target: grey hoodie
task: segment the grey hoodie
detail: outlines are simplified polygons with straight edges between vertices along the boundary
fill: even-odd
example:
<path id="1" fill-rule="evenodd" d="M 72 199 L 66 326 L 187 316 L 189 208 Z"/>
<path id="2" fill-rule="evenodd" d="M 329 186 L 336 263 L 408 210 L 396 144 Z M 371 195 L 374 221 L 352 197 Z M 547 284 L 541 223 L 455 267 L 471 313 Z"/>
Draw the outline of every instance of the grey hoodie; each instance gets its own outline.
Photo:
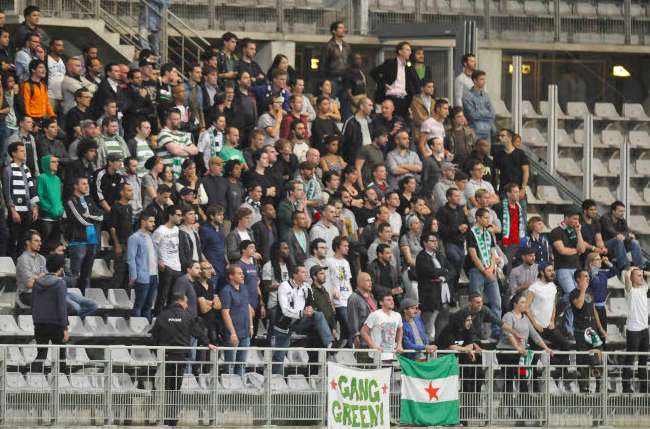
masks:
<path id="1" fill-rule="evenodd" d="M 64 279 L 48 272 L 35 283 L 32 294 L 32 316 L 34 324 L 50 324 L 65 327 L 68 325 L 68 320 L 66 302 L 66 293 L 67 289 Z"/>

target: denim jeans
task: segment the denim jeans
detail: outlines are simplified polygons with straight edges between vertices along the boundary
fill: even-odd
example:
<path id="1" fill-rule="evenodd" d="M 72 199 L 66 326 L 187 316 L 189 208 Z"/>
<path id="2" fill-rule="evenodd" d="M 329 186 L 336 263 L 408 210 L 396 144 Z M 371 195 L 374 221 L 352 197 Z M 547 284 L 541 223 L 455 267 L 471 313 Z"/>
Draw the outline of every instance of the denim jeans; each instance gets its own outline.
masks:
<path id="1" fill-rule="evenodd" d="M 82 318 L 87 316 L 92 315 L 96 312 L 97 308 L 97 304 L 92 300 L 76 294 L 70 293 L 66 293 L 66 302 L 68 306 L 72 308 L 77 315 Z"/>
<path id="2" fill-rule="evenodd" d="M 132 310 L 132 317 L 146 317 L 150 322 L 151 318 L 151 310 L 158 291 L 158 275 L 152 275 L 148 284 L 142 283 L 135 283 L 135 297 L 134 306 Z"/>
<path id="3" fill-rule="evenodd" d="M 610 255 L 614 255 L 616 268 L 621 272 L 629 267 L 629 262 L 627 258 L 627 251 L 630 251 L 634 265 L 643 268 L 647 262 L 643 256 L 639 242 L 636 240 L 619 240 L 615 237 L 610 239 L 605 243 Z"/>
<path id="4" fill-rule="evenodd" d="M 69 247 L 70 259 L 70 269 L 72 274 L 77 280 L 77 286 L 84 294 L 86 288 L 90 286 L 90 277 L 92 272 L 93 262 L 95 258 L 96 250 L 96 245 L 83 244 Z"/>
<path id="5" fill-rule="evenodd" d="M 561 301 L 561 308 L 563 308 L 565 313 L 564 326 L 565 332 L 573 332 L 573 313 L 571 308 L 569 295 L 576 287 L 574 276 L 576 269 L 561 268 L 556 271 L 556 276 L 557 282 L 563 290 L 564 294 Z"/>
<path id="6" fill-rule="evenodd" d="M 321 341 L 326 347 L 330 346 L 334 339 L 323 313 L 318 311 L 314 311 L 313 316 L 309 317 L 304 316 L 303 318 L 293 323 L 289 328 L 288 332 L 283 332 L 274 327 L 274 342 L 273 346 L 279 348 L 289 348 L 292 331 L 298 334 L 306 334 L 315 329 Z M 282 364 L 287 351 L 275 351 L 273 354 L 273 362 L 278 364 L 273 364 L 273 373 L 276 374 L 282 373 Z"/>
<path id="7" fill-rule="evenodd" d="M 225 350 L 224 360 L 227 362 L 235 362 L 228 365 L 228 373 L 231 374 L 244 375 L 245 364 L 247 356 L 248 350 L 242 349 L 245 348 L 250 347 L 251 338 L 247 336 L 248 337 L 239 338 L 239 341 L 237 350 Z"/>
<path id="8" fill-rule="evenodd" d="M 481 273 L 479 269 L 474 267 L 469 270 L 469 288 L 470 292 L 480 293 L 487 302 L 488 307 L 493 311 L 498 318 L 501 318 L 501 297 L 497 280 L 489 280 Z M 492 325 L 492 334 L 495 336 L 500 334 L 500 327 L 497 325 Z"/>

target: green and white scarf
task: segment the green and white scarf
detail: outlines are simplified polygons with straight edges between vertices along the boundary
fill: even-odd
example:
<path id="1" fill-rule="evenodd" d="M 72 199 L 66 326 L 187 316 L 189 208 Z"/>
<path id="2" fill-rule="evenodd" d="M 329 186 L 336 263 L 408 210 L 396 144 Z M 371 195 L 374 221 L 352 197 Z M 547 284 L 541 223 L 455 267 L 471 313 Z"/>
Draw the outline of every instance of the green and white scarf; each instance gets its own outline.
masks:
<path id="1" fill-rule="evenodd" d="M 510 236 L 510 216 L 508 200 L 507 198 L 502 200 L 502 214 L 503 218 L 502 222 L 503 226 L 502 233 L 504 238 Z M 519 237 L 517 238 L 522 239 L 525 235 L 526 230 L 525 221 L 525 214 L 520 204 L 517 202 L 515 203 L 518 209 Z"/>
<path id="2" fill-rule="evenodd" d="M 483 230 L 479 227 L 476 226 L 471 228 L 472 233 L 475 238 L 477 243 L 479 256 L 485 268 L 490 267 L 492 259 L 491 256 L 492 240 L 492 236 L 490 232 L 486 230 Z"/>

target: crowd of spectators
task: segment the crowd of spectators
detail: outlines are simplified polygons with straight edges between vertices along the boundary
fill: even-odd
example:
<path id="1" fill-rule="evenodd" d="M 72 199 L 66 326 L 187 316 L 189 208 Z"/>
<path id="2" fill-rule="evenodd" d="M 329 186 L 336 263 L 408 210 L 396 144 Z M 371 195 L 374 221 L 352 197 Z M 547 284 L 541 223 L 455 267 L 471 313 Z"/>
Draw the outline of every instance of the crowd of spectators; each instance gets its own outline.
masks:
<path id="1" fill-rule="evenodd" d="M 607 280 L 614 275 L 624 279 L 627 304 L 627 350 L 648 351 L 647 262 L 625 219 L 625 206 L 617 201 L 600 217 L 594 200 L 567 209 L 560 225 L 546 225 L 539 216 L 526 216 L 530 166 L 520 138 L 507 129 L 497 129 L 484 73 L 471 53 L 464 56 L 453 99 L 439 98 L 423 50 L 403 41 L 395 46 L 395 56 L 366 73 L 362 58 L 346 41 L 345 23 L 335 22 L 320 58 L 319 83 L 310 91 L 284 55 L 277 55 L 267 72 L 255 61 L 257 43 L 229 32 L 182 78 L 174 64 L 159 64 L 155 50 L 143 49 L 134 63 L 103 63 L 96 47 L 87 47 L 82 56 L 63 58 L 64 40 L 49 36 L 39 25 L 39 7 L 27 6 L 24 21 L 12 35 L 0 25 L 0 153 L 5 154 L 0 200 L 7 215 L 0 218 L 0 254 L 17 258 L 17 306 L 30 309 L 33 296 L 53 282 L 43 254 L 66 255 L 70 261 L 63 274 L 68 287 L 89 288 L 92 267 L 106 233 L 110 241 L 115 274 L 111 287 L 136 290 L 132 315 L 152 319 L 184 294 L 186 311 L 201 322 L 210 343 L 239 347 L 266 344 L 287 348 L 296 334 L 305 334 L 309 345 L 333 348 L 371 348 L 389 360 L 395 351 L 409 350 L 415 360 L 437 349 L 455 349 L 465 364 L 476 363 L 485 341 L 492 337 L 504 364 L 517 364 L 530 350 L 601 350 L 607 345 Z M 67 335 L 66 318 L 54 320 L 38 314 L 33 307 L 38 341 L 60 342 Z M 68 310 L 84 316 L 96 312 L 93 301 L 67 293 Z M 463 390 L 476 389 L 478 366 L 463 372 Z M 460 306 L 460 280 L 465 272 L 470 284 L 467 306 Z M 229 361 L 245 362 L 245 350 L 227 354 Z M 632 391 L 631 372 L 625 372 L 625 392 Z M 368 94 L 368 76 L 376 82 L 376 93 Z M 581 363 L 597 367 L 596 354 Z M 566 355 L 557 355 L 553 361 L 567 366 Z M 283 363 L 284 352 L 276 351 L 273 361 Z M 566 380 L 566 367 L 552 377 Z M 643 393 L 647 390 L 646 375 L 641 373 Z M 61 274 L 59 259 L 50 264 Z"/>

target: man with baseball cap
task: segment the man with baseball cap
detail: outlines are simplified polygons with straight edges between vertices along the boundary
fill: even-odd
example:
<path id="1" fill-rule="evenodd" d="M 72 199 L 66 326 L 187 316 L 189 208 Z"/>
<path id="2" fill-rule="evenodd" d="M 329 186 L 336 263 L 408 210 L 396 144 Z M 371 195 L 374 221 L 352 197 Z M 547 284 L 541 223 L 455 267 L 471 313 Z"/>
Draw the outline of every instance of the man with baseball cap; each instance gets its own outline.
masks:
<path id="1" fill-rule="evenodd" d="M 311 267 L 309 272 L 312 283 L 312 288 L 311 286 L 313 300 L 312 304 L 315 311 L 320 311 L 323 315 L 328 325 L 332 331 L 332 335 L 336 336 L 335 326 L 336 328 L 335 310 L 331 300 L 329 292 L 326 287 L 327 275 L 326 271 L 328 268 L 319 264 Z"/>
<path id="2" fill-rule="evenodd" d="M 113 204 L 119 197 L 119 189 L 121 184 L 125 183 L 126 179 L 120 172 L 123 166 L 123 157 L 120 153 L 114 152 L 107 155 L 106 159 L 107 161 L 106 166 L 96 172 L 92 194 L 96 203 L 105 213 L 109 213 Z"/>
<path id="3" fill-rule="evenodd" d="M 516 267 L 512 269 L 508 278 L 508 282 L 511 295 L 513 295 L 521 290 L 529 288 L 537 278 L 538 271 L 538 267 L 535 260 L 535 250 L 530 247 L 524 247 L 519 253 L 522 263 Z"/>

